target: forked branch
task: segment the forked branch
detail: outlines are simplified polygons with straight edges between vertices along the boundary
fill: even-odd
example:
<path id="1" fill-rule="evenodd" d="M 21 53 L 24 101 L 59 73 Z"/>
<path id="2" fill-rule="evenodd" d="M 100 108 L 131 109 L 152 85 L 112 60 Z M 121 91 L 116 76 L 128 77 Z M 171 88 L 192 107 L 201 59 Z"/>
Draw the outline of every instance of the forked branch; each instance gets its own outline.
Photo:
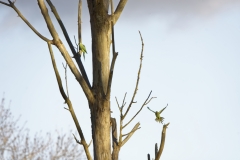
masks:
<path id="1" fill-rule="evenodd" d="M 126 92 L 121 106 L 119 104 L 116 97 L 116 101 L 120 112 L 120 126 L 119 143 L 119 147 L 122 147 L 130 138 L 135 132 L 138 128 L 139 130 L 140 123 L 138 122 L 129 133 L 125 134 L 122 134 L 122 132 L 123 128 L 124 128 L 133 121 L 134 118 L 142 111 L 143 107 L 149 103 L 153 98 L 157 98 L 155 97 L 151 97 L 151 95 L 152 91 L 151 91 L 146 99 L 139 110 L 136 113 L 125 125 L 123 125 L 123 121 L 125 118 L 131 107 L 133 103 L 137 103 L 134 100 L 135 97 L 137 93 L 140 77 L 141 70 L 142 66 L 143 54 L 144 45 L 142 37 L 140 32 L 139 32 L 141 39 L 142 44 L 142 48 L 140 58 L 140 63 L 137 78 L 136 84 L 132 98 L 125 113 L 123 115 L 123 109 L 126 103 L 125 100 L 126 96 Z M 124 139 L 123 138 L 124 136 L 128 136 Z"/>
<path id="2" fill-rule="evenodd" d="M 67 42 L 75 59 L 82 74 L 84 79 L 88 85 L 89 88 L 91 88 L 91 86 L 87 75 L 84 67 L 81 60 L 80 56 L 76 51 L 70 39 L 66 29 L 57 11 L 55 7 L 52 3 L 51 0 L 46 0 L 50 7 L 61 28 Z M 79 2 L 79 13 L 77 14 L 81 13 L 81 0 Z M 80 30 L 81 28 L 81 21 L 79 24 L 79 20 L 78 21 L 78 26 L 80 26 Z M 81 30 L 79 31 L 79 27 L 78 29 L 78 33 L 79 32 L 81 32 Z M 79 16 L 82 16 L 80 15 L 82 14 L 78 15 L 78 19 L 79 19 Z M 80 41 L 78 42 L 81 42 L 81 38 Z"/>
<path id="3" fill-rule="evenodd" d="M 130 133 L 126 134 L 127 137 L 121 142 L 121 147 L 128 141 L 135 132 L 138 128 L 139 130 L 140 123 L 138 122 L 133 128 Z"/>
<path id="4" fill-rule="evenodd" d="M 9 7 L 11 7 L 11 5 L 5 2 L 0 1 L 0 3 L 5 5 Z M 8 3 L 13 3 L 11 1 Z"/>
<path id="5" fill-rule="evenodd" d="M 54 26 L 48 13 L 48 11 L 44 2 L 44 0 L 38 0 L 38 3 L 41 10 L 43 16 L 48 27 L 49 31 L 51 34 L 54 40 L 54 45 L 56 45 L 56 46 L 62 54 L 62 55 L 67 63 L 70 69 L 81 86 L 88 100 L 88 101 L 92 102 L 95 100 L 92 92 L 88 85 L 78 70 L 73 62 L 73 61 L 65 47 L 61 41 L 58 35 Z"/>
<path id="6" fill-rule="evenodd" d="M 30 27 L 32 31 L 36 34 L 43 40 L 46 42 L 48 42 L 52 43 L 52 41 L 45 37 L 36 30 L 29 22 L 22 14 L 17 8 L 12 1 L 8 0 L 9 4 L 8 4 L 4 2 L 0 1 L 0 3 L 12 8 L 16 11 L 19 17 Z"/>
<path id="7" fill-rule="evenodd" d="M 144 103 L 142 105 L 138 112 L 133 116 L 129 122 L 125 124 L 122 128 L 124 128 L 129 124 L 131 123 L 134 118 L 138 115 L 145 105 L 147 105 L 153 98 L 157 98 L 156 97 L 152 97 L 150 98 L 152 91 L 151 91 L 148 96 Z"/>
<path id="8" fill-rule="evenodd" d="M 120 2 L 119 2 L 117 7 L 114 13 L 114 17 L 112 17 L 114 20 L 114 25 L 116 23 L 120 16 L 128 0 L 120 0 Z"/>
<path id="9" fill-rule="evenodd" d="M 78 141 L 74 135 L 74 137 L 77 142 L 78 143 L 83 145 L 85 152 L 87 156 L 88 160 L 92 160 L 91 155 L 88 148 L 88 144 L 86 142 L 81 128 L 78 120 L 75 114 L 71 101 L 64 91 L 60 75 L 57 68 L 54 56 L 50 42 L 48 42 L 48 46 L 52 62 L 52 63 L 54 70 L 57 81 L 59 88 L 61 94 L 65 102 L 67 103 L 69 112 L 70 112 L 75 124 L 81 139 L 81 141 Z"/>

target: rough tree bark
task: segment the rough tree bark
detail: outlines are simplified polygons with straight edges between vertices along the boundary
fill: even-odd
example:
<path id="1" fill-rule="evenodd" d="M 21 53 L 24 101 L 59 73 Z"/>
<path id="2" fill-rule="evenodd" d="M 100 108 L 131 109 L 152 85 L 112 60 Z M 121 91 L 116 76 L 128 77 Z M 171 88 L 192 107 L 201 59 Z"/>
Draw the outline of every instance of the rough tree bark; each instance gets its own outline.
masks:
<path id="1" fill-rule="evenodd" d="M 107 89 L 108 85 L 110 68 L 110 56 L 109 50 L 110 52 L 111 36 L 110 38 L 111 32 L 111 23 L 112 17 L 108 14 L 109 4 L 109 0 L 88 0 L 88 5 L 90 17 L 92 38 L 92 48 L 93 80 L 93 84 L 92 88 L 93 94 L 95 99 L 93 103 L 89 102 L 89 106 L 91 111 L 92 133 L 93 142 L 94 146 L 94 159 L 99 160 L 104 160 L 111 159 L 111 151 L 110 130 L 111 124 L 110 117 L 111 119 L 110 112 L 110 96 L 107 95 L 107 91 L 111 92 Z M 120 2 L 123 3 L 124 1 Z"/>

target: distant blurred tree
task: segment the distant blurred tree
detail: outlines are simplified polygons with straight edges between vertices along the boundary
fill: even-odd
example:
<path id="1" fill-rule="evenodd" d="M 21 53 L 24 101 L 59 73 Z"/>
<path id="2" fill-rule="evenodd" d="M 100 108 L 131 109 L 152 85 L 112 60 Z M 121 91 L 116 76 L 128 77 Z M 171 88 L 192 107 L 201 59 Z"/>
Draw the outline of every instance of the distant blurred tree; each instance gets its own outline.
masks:
<path id="1" fill-rule="evenodd" d="M 46 135 L 41 135 L 41 133 L 36 133 L 34 137 L 35 138 L 31 138 L 29 134 L 29 130 L 25 127 L 25 123 L 23 126 L 19 125 L 20 116 L 16 120 L 11 112 L 10 107 L 5 107 L 4 98 L 2 98 L 0 106 L 0 159 L 3 160 L 45 160 L 78 160 L 83 159 L 83 150 L 79 148 L 82 147 L 77 144 L 71 134 L 68 135 L 57 132 L 57 139 L 55 139 L 54 134 L 47 133 Z"/>

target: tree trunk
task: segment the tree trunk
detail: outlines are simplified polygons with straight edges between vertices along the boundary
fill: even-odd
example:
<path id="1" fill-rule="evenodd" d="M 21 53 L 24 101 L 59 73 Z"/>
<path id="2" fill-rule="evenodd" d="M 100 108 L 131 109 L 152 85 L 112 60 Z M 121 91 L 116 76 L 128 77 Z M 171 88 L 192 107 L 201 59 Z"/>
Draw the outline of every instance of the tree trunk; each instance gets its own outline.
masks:
<path id="1" fill-rule="evenodd" d="M 110 41 L 110 36 L 111 30 L 109 17 L 106 8 L 103 3 L 99 2 L 100 3 L 95 3 L 92 7 L 90 14 L 91 27 L 92 35 L 92 50 L 93 72 L 93 86 L 92 90 L 95 97 L 95 100 L 93 104 L 89 104 L 91 112 L 92 129 L 92 133 L 94 148 L 94 160 L 111 160 L 111 155 L 110 126 L 111 128 L 110 121 L 110 100 L 106 98 L 106 94 L 108 82 L 110 65 L 109 64 L 110 59 L 109 54 L 111 39 Z"/>
<path id="2" fill-rule="evenodd" d="M 91 109 L 92 132 L 93 143 L 94 147 L 93 149 L 94 153 L 94 160 L 110 160 L 111 158 L 111 154 L 110 135 L 110 105 L 109 101 L 101 99 L 102 98 L 96 98 L 96 103 L 92 105 L 90 105 Z"/>

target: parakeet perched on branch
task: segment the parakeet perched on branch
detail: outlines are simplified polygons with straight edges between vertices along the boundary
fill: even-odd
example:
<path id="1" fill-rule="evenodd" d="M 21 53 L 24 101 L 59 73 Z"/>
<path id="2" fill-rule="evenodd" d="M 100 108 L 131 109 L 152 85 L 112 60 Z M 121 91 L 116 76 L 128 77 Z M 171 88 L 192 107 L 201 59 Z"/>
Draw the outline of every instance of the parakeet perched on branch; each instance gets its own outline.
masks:
<path id="1" fill-rule="evenodd" d="M 85 58 L 85 53 L 87 53 L 87 51 L 85 45 L 80 42 L 79 45 L 79 53 L 83 52 L 81 53 L 83 53 L 84 60 Z M 80 52 L 80 51 L 81 51 L 81 52 Z"/>
<path id="2" fill-rule="evenodd" d="M 163 123 L 164 117 L 161 117 L 160 115 L 165 109 L 168 105 L 162 109 L 158 112 L 159 111 L 155 111 L 155 112 L 148 107 L 147 108 L 154 113 L 155 113 L 156 119 L 154 120 L 158 122 L 161 123 L 159 122 Z"/>

